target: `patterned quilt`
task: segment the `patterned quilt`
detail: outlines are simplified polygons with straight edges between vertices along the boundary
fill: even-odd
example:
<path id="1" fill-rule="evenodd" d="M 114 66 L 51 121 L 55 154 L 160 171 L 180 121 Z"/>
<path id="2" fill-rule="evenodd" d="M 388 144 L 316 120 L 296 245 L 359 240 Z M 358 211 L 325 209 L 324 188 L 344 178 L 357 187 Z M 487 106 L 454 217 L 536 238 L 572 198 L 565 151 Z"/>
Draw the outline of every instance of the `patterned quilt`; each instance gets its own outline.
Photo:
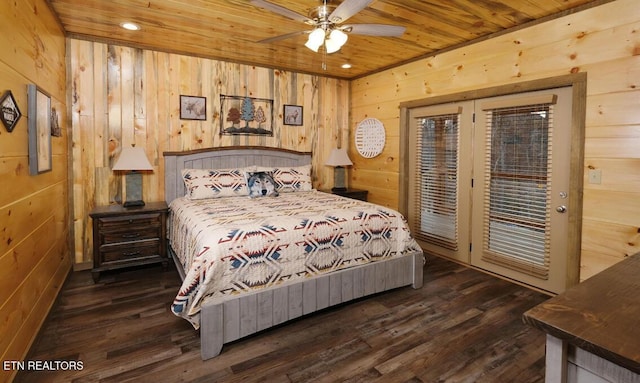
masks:
<path id="1" fill-rule="evenodd" d="M 395 210 L 369 203 L 315 191 L 282 193 L 277 197 L 250 198 L 246 197 L 233 197 L 196 200 L 179 198 L 170 203 L 169 236 L 170 243 L 187 275 L 172 305 L 172 312 L 190 321 L 195 328 L 199 328 L 200 303 L 206 298 L 224 300 L 229 296 L 269 286 L 295 282 L 308 277 L 420 250 L 419 246 L 411 236 L 404 217 Z"/>

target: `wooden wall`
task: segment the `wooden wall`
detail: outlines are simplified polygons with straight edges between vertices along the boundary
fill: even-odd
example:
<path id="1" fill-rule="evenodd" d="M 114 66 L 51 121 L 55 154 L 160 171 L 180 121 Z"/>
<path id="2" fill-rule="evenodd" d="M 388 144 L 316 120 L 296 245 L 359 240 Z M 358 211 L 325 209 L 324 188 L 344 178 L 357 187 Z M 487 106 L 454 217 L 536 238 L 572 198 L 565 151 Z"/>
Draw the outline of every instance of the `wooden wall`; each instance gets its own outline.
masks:
<path id="1" fill-rule="evenodd" d="M 0 93 L 11 90 L 23 115 L 11 134 L 0 123 L 0 356 L 0 360 L 24 360 L 29 347 L 48 312 L 70 268 L 68 197 L 68 175 L 66 107 L 65 40 L 63 33 L 44 0 L 0 0 L 0 44 L 3 52 L 0 56 Z M 28 151 L 27 84 L 35 84 L 51 95 L 53 105 L 59 114 L 63 137 L 52 137 L 52 171 L 35 176 L 29 176 Z M 0 369 L 0 382 L 10 381 L 15 371 Z"/>
<path id="2" fill-rule="evenodd" d="M 347 141 L 349 85 L 346 81 L 212 60 L 73 39 L 69 39 L 71 113 L 73 136 L 73 189 L 76 269 L 91 267 L 92 251 L 91 222 L 87 215 L 94 206 L 122 202 L 122 176 L 114 175 L 111 168 L 122 147 L 134 144 L 144 148 L 154 168 L 152 174 L 143 174 L 143 200 L 164 200 L 164 169 L 162 152 L 235 145 L 258 145 L 313 152 L 314 186 L 318 188 L 333 187 L 332 169 L 322 165 L 339 139 Z M 220 136 L 220 95 L 239 96 L 273 99 L 275 120 L 273 137 L 259 136 Z M 179 95 L 206 96 L 207 121 L 183 120 L 179 118 Z M 303 106 L 303 126 L 289 126 L 282 123 L 283 104 Z"/>
<path id="3" fill-rule="evenodd" d="M 399 103 L 435 96 L 580 72 L 587 72 L 587 99 L 583 227 L 581 258 L 581 280 L 588 277 L 640 250 L 640 9 L 637 0 L 618 0 L 588 10 L 536 25 L 366 77 L 352 81 L 351 134 L 359 121 L 367 117 L 379 118 L 385 124 L 387 140 L 384 152 L 373 160 L 359 157 L 352 144 L 349 153 L 354 163 L 350 173 L 351 186 L 369 189 L 371 201 L 398 208 L 399 148 Z M 588 169 L 599 169 L 602 173 L 602 184 L 589 184 L 587 176 Z"/>

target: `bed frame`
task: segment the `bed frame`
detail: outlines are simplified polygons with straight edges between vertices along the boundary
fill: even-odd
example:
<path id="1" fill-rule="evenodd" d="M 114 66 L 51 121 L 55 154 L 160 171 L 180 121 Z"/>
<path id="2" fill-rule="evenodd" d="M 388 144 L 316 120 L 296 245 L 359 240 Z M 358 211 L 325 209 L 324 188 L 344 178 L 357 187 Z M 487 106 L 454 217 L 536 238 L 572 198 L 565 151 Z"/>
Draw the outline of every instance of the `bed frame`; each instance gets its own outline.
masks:
<path id="1" fill-rule="evenodd" d="M 253 293 L 240 295 L 223 302 L 203 302 L 200 315 L 201 357 L 205 360 L 216 356 L 221 352 L 223 344 L 230 342 L 301 316 L 355 299 L 404 286 L 411 285 L 415 289 L 422 287 L 424 258 L 422 251 L 400 257 L 351 268 L 320 276 L 303 280 L 296 284 L 268 288 Z M 311 164 L 311 153 L 272 148 L 247 146 L 242 148 L 236 146 L 196 150 L 185 152 L 165 152 L 165 198 L 168 204 L 176 197 L 184 196 L 186 192 L 181 175 L 182 168 L 212 169 L 236 168 L 254 165 L 267 166 L 298 166 Z M 169 254 L 173 257 L 180 275 L 184 280 L 185 274 L 169 242 Z"/>

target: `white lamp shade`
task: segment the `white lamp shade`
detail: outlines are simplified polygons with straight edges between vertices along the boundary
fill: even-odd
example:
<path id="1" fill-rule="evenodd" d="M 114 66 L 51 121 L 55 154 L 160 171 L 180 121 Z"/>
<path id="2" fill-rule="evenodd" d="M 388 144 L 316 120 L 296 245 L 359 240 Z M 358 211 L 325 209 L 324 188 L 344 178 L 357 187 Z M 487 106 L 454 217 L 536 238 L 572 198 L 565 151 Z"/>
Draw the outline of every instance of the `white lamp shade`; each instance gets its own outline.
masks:
<path id="1" fill-rule="evenodd" d="M 315 46 L 321 46 L 325 39 L 325 32 L 324 30 L 320 28 L 316 28 L 309 34 L 308 43 Z"/>
<path id="2" fill-rule="evenodd" d="M 332 151 L 328 159 L 325 164 L 329 166 L 335 166 L 333 167 L 342 166 L 348 166 L 353 164 L 348 155 L 346 149 L 342 148 L 336 148 L 332 150 Z"/>
<path id="3" fill-rule="evenodd" d="M 154 170 L 147 158 L 145 153 L 143 149 L 138 147 L 126 147 L 122 149 L 122 150 L 112 170 L 120 170 L 124 171 L 139 170 Z"/>
<path id="4" fill-rule="evenodd" d="M 325 41 L 325 45 L 327 53 L 330 54 L 338 51 L 341 47 L 341 45 L 333 39 L 330 38 Z"/>
<path id="5" fill-rule="evenodd" d="M 344 45 L 347 41 L 348 39 L 348 35 L 342 31 L 337 29 L 334 29 L 330 34 L 330 39 L 335 42 L 339 44 L 340 47 Z"/>
<path id="6" fill-rule="evenodd" d="M 313 45 L 311 41 L 307 41 L 305 44 L 306 47 L 313 51 L 317 53 L 319 49 L 320 45 Z"/>
<path id="7" fill-rule="evenodd" d="M 307 41 L 305 44 L 306 47 L 314 51 L 314 52 L 318 52 L 319 49 L 325 41 L 325 31 L 320 28 L 316 28 L 310 33 Z"/>

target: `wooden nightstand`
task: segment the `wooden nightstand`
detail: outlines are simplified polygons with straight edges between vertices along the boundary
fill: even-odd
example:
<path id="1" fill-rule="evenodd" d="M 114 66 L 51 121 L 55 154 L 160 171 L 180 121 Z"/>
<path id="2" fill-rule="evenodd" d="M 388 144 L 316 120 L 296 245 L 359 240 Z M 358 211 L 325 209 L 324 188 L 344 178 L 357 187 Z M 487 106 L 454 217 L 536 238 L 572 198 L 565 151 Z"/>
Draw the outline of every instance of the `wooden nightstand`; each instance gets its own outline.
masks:
<path id="1" fill-rule="evenodd" d="M 94 267 L 91 272 L 95 283 L 99 280 L 100 272 L 127 267 L 156 263 L 161 263 L 165 269 L 168 264 L 166 245 L 166 223 L 168 208 L 166 202 L 151 202 L 142 207 L 126 208 L 120 205 L 98 206 L 89 214 L 93 220 L 93 251 Z"/>
<path id="2" fill-rule="evenodd" d="M 323 190 L 324 192 L 339 195 L 341 196 L 359 200 L 363 201 L 367 201 L 368 190 L 354 189 L 348 189 L 345 191 L 344 191 Z"/>

